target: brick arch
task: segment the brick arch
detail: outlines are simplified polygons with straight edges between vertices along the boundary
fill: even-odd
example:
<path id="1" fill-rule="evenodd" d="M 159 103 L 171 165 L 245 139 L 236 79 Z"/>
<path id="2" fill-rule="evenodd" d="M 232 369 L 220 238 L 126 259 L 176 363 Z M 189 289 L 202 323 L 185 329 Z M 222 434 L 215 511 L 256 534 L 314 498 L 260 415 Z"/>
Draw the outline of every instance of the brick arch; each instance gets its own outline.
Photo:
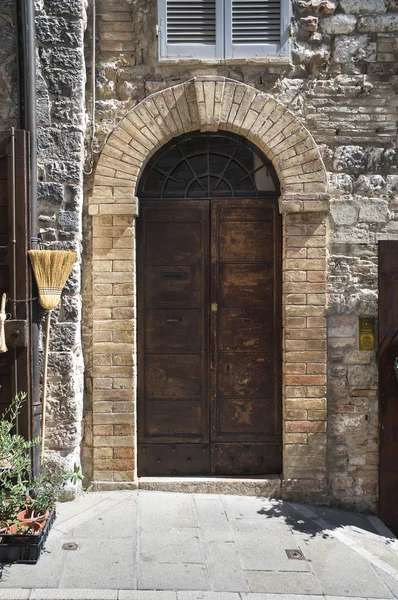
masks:
<path id="1" fill-rule="evenodd" d="M 326 173 L 318 148 L 312 136 L 297 117 L 273 97 L 245 84 L 220 77 L 197 78 L 156 93 L 146 98 L 126 114 L 108 138 L 100 156 L 94 178 L 94 196 L 101 196 L 101 187 L 129 188 L 129 195 L 135 197 L 137 180 L 145 164 L 155 151 L 172 138 L 187 132 L 197 130 L 206 131 L 229 130 L 248 138 L 262 150 L 271 160 L 280 180 L 282 194 L 321 194 L 326 192 Z"/>
<path id="2" fill-rule="evenodd" d="M 279 204 L 283 219 L 283 364 L 284 456 L 283 477 L 272 494 L 314 502 L 326 500 L 326 304 L 328 201 L 325 169 L 314 139 L 298 118 L 273 97 L 242 83 L 219 77 L 200 77 L 151 95 L 127 113 L 109 136 L 103 148 L 95 171 L 93 191 L 89 200 L 88 212 L 91 216 L 92 253 L 85 265 L 85 348 L 87 389 L 92 398 L 92 410 L 86 413 L 86 454 L 91 451 L 93 468 L 92 479 L 96 490 L 137 486 L 135 457 L 136 447 L 135 416 L 136 406 L 135 351 L 136 312 L 135 295 L 135 217 L 139 215 L 136 191 L 138 179 L 150 157 L 169 140 L 186 132 L 227 130 L 246 137 L 261 149 L 272 161 L 280 181 L 281 193 Z"/>

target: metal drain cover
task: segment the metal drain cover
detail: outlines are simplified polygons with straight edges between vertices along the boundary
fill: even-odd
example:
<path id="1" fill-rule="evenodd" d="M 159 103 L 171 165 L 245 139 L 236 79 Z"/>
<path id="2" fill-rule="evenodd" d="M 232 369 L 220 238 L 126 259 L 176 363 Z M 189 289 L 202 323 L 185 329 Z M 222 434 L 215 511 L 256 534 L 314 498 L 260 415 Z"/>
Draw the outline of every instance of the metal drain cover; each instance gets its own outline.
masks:
<path id="1" fill-rule="evenodd" d="M 62 548 L 63 550 L 74 551 L 78 549 L 78 544 L 77 544 L 73 542 L 69 542 L 62 545 Z"/>
<path id="2" fill-rule="evenodd" d="M 285 549 L 288 559 L 295 560 L 305 560 L 305 558 L 303 554 L 300 550 L 296 549 Z"/>

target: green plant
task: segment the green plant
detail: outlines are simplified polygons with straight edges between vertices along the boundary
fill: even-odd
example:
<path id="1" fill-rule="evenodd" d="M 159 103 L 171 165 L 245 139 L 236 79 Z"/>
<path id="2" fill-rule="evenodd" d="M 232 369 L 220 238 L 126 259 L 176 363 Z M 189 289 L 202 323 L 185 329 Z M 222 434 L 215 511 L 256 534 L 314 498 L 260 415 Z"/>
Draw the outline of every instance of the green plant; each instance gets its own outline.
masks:
<path id="1" fill-rule="evenodd" d="M 29 495 L 29 508 L 37 515 L 44 514 L 47 510 L 51 510 L 59 499 L 63 489 L 69 478 L 69 474 L 60 468 L 56 468 L 50 471 L 48 470 L 42 471 L 39 477 L 33 482 Z"/>
<path id="2" fill-rule="evenodd" d="M 31 470 L 30 449 L 40 441 L 38 440 L 27 441 L 20 435 L 13 431 L 22 405 L 26 398 L 26 393 L 19 393 L 13 399 L 10 405 L 4 413 L 0 421 L 0 521 L 9 521 L 24 503 L 27 495 L 31 478 Z"/>
<path id="3" fill-rule="evenodd" d="M 40 475 L 34 479 L 32 473 L 30 451 L 32 447 L 39 444 L 40 438 L 28 441 L 13 431 L 22 405 L 26 398 L 25 392 L 16 395 L 0 420 L 0 525 L 16 528 L 20 531 L 28 524 L 22 525 L 16 518 L 18 513 L 26 511 L 25 515 L 27 519 L 35 518 L 46 515 L 46 511 L 51 511 L 62 495 L 66 485 L 69 481 L 76 485 L 83 481 L 84 477 L 79 466 L 75 464 L 73 470 L 65 470 L 59 466 L 43 467 Z M 31 528 L 25 531 L 30 532 Z"/>

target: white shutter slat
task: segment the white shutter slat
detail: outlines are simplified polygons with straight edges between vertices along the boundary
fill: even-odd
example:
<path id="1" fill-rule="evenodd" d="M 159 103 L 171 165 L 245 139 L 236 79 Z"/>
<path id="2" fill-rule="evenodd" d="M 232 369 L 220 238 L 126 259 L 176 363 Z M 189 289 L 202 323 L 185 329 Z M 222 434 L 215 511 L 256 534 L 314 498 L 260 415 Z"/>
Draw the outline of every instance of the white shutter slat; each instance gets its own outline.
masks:
<path id="1" fill-rule="evenodd" d="M 280 2 L 264 0 L 232 0 L 232 44 L 253 44 L 274 42 L 280 40 L 281 21 L 280 12 Z M 256 19 L 255 26 L 251 21 L 253 15 Z"/>
<path id="2" fill-rule="evenodd" d="M 240 58 L 244 59 L 288 56 L 290 51 L 289 36 L 290 10 L 290 0 L 225 0 L 225 38 L 226 58 Z"/>
<path id="3" fill-rule="evenodd" d="M 159 46 L 160 58 L 164 58 L 176 60 L 183 59 L 218 59 L 223 57 L 223 39 L 222 28 L 223 17 L 222 13 L 223 9 L 221 0 L 158 0 L 159 24 L 160 41 Z"/>
<path id="4" fill-rule="evenodd" d="M 167 0 L 167 43 L 187 44 L 194 43 L 211 44 L 215 45 L 216 41 L 216 0 Z"/>

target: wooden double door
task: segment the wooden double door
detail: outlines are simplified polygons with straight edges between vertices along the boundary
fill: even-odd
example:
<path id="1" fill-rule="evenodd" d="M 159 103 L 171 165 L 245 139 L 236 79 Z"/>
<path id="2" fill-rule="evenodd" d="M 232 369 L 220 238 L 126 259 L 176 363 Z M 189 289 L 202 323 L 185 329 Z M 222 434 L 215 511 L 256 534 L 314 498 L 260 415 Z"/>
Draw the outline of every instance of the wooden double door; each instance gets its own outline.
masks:
<path id="1" fill-rule="evenodd" d="M 138 476 L 194 476 L 212 475 L 241 476 L 277 473 L 281 471 L 280 384 L 281 355 L 280 264 L 281 228 L 276 199 L 148 200 L 142 201 L 137 233 L 138 351 Z"/>
<path id="2" fill-rule="evenodd" d="M 398 240 L 384 240 L 378 242 L 379 304 L 379 343 L 378 352 L 379 374 L 379 479 L 380 501 L 380 519 L 398 536 L 398 504 L 397 500 L 398 492 Z"/>

